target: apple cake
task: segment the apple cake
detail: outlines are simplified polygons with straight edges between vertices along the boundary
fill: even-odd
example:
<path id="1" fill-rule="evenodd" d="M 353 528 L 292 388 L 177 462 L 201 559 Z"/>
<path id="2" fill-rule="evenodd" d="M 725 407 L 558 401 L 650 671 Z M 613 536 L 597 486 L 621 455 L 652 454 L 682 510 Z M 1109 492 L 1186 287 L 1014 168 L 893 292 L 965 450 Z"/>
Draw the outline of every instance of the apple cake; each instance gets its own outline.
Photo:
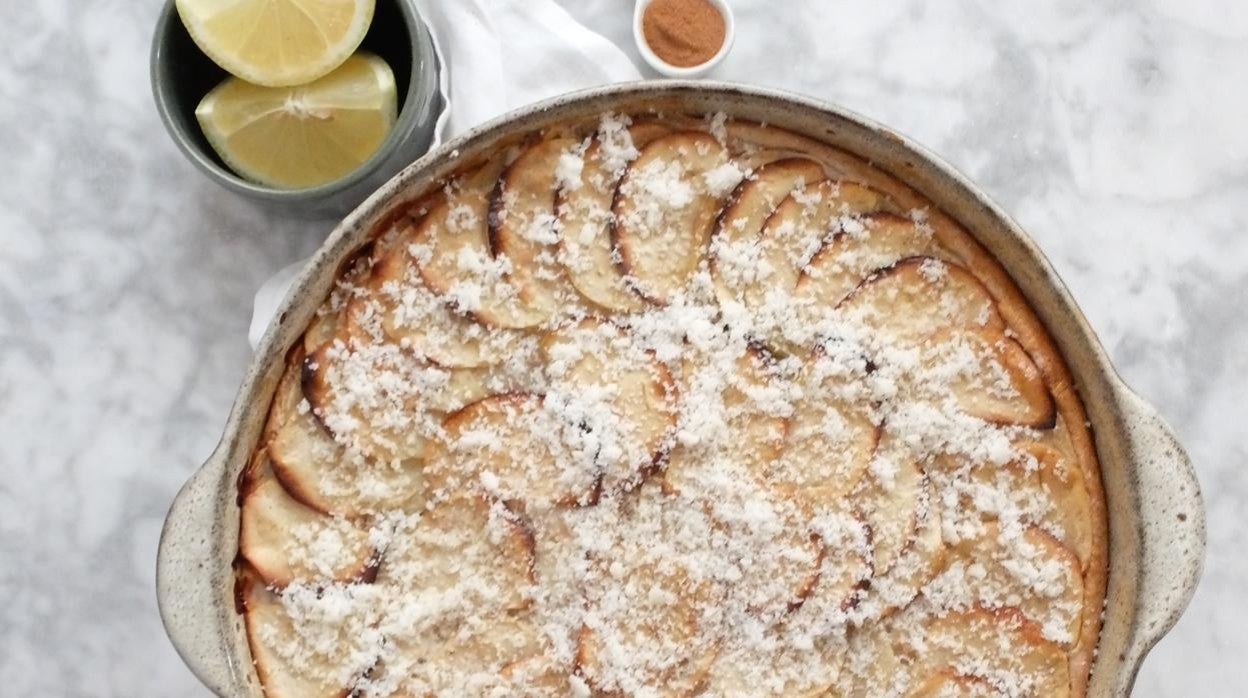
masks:
<path id="1" fill-rule="evenodd" d="M 240 531 L 236 594 L 257 676 L 268 696 L 1083 696 L 1097 643 L 1104 593 L 1107 536 L 1098 465 L 1081 403 L 1059 353 L 1003 269 L 957 223 L 899 181 L 842 151 L 773 127 L 723 117 L 638 113 L 562 125 L 505 142 L 385 220 L 340 268 L 334 288 L 286 359 L 258 445 L 240 480 Z"/>

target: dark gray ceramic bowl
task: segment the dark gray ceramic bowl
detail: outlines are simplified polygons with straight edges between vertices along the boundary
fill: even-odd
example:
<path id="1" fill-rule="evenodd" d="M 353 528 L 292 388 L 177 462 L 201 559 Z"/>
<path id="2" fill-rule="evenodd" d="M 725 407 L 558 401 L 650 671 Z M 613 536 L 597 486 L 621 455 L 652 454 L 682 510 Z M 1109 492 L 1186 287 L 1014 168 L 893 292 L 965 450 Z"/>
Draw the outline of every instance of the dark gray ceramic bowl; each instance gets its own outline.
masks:
<path id="1" fill-rule="evenodd" d="M 341 215 L 358 205 L 367 195 L 429 149 L 441 103 L 438 85 L 438 66 L 431 37 L 410 0 L 377 0 L 373 23 L 360 47 L 385 59 L 394 72 L 399 99 L 397 120 L 391 133 L 371 159 L 343 178 L 317 187 L 294 190 L 275 189 L 243 179 L 230 170 L 214 152 L 200 128 L 193 112 L 204 95 L 229 75 L 199 50 L 180 20 L 173 0 L 167 0 L 156 26 L 151 53 L 150 72 L 155 103 L 168 132 L 185 156 L 210 178 L 231 191 L 291 213 L 308 216 Z"/>

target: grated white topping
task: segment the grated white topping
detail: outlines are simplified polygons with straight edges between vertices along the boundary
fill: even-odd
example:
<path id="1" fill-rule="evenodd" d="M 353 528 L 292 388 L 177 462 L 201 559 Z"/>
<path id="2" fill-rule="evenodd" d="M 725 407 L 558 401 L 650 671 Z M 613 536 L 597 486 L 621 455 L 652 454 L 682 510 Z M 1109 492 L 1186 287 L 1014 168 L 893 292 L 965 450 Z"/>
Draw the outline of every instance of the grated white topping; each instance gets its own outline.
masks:
<path id="1" fill-rule="evenodd" d="M 639 161 L 628 116 L 605 115 L 594 133 L 552 159 L 549 209 L 501 200 L 506 224 L 543 251 L 522 264 L 484 245 L 458 245 L 441 294 L 427 287 L 427 267 L 440 263 L 428 240 L 387 232 L 371 277 L 335 288 L 324 315 L 337 319 L 334 337 L 307 358 L 298 413 L 313 415 L 325 434 L 302 454 L 319 490 L 363 501 L 357 516 L 291 528 L 285 556 L 321 576 L 277 589 L 283 623 L 252 621 L 254 636 L 287 673 L 365 696 L 878 695 L 986 687 L 1002 695 L 1048 695 L 1071 688 L 1058 678 L 1085 617 L 1079 523 L 1066 513 L 1083 492 L 1065 430 L 1030 358 L 1004 344 L 1008 336 L 992 298 L 936 239 L 926 210 L 896 211 L 891 199 L 853 183 L 796 181 L 781 197 L 759 197 L 760 221 L 785 204 L 789 213 L 754 229 L 721 220 L 732 241 L 669 228 L 701 217 L 675 215 L 710 196 L 721 205 L 752 172 L 736 159 L 721 114 L 703 124 L 729 158 L 693 178 L 680 158 Z M 662 304 L 636 299 L 639 312 L 609 312 L 564 285 L 563 268 L 582 274 L 603 259 L 585 251 L 612 222 L 643 238 L 692 240 L 700 262 Z M 457 181 L 424 229 L 485 240 L 485 200 Z M 561 306 L 531 326 L 503 329 L 479 320 L 482 307 L 505 300 L 522 314 L 536 301 L 521 272 L 561 290 Z M 578 229 L 563 226 L 555 194 L 622 182 L 616 200 L 630 219 L 594 211 Z M 380 560 L 376 581 L 366 583 L 333 576 L 351 562 L 341 526 L 364 528 Z M 591 142 L 606 180 L 585 175 Z M 626 280 L 655 270 L 606 269 Z"/>

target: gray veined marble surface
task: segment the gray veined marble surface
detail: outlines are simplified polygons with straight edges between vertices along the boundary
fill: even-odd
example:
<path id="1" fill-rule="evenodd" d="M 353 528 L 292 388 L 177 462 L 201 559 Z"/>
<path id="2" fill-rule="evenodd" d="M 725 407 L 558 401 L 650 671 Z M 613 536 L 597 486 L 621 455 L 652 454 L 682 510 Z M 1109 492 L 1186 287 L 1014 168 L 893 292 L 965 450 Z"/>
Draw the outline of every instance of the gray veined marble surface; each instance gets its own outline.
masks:
<path id="1" fill-rule="evenodd" d="M 183 160 L 161 130 L 149 96 L 145 61 L 158 0 L 42 0 L 8 7 L 0 26 L 0 575 L 0 694 L 30 696 L 191 696 L 204 694 L 165 639 L 156 611 L 153 584 L 156 544 L 163 516 L 176 489 L 214 446 L 250 354 L 245 337 L 253 291 L 273 270 L 312 251 L 333 224 L 276 218 L 214 187 Z M 884 122 L 933 148 L 985 188 L 1032 233 L 1063 275 L 1127 379 L 1173 422 L 1196 463 L 1208 502 L 1210 553 L 1204 581 L 1187 615 L 1144 665 L 1136 695 L 1148 697 L 1240 695 L 1248 681 L 1248 456 L 1245 423 L 1248 363 L 1248 4 L 1235 0 L 849 2 L 737 0 L 738 44 L 716 76 L 796 90 L 834 101 Z M 565 1 L 575 16 L 618 43 L 629 44 L 631 5 L 620 0 Z"/>

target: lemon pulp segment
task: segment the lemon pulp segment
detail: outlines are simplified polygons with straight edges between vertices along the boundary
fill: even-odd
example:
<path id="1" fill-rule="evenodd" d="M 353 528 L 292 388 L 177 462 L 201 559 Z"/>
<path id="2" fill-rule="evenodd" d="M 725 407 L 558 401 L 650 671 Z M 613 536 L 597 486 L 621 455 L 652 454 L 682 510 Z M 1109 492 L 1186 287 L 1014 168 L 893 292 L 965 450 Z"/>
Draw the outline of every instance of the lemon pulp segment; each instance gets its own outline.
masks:
<path id="1" fill-rule="evenodd" d="M 291 189 L 313 187 L 339 179 L 360 166 L 380 147 L 395 123 L 397 109 L 395 79 L 389 66 L 379 57 L 362 52 L 348 59 L 340 68 L 307 85 L 277 88 L 254 85 L 237 78 L 229 78 L 210 92 L 196 108 L 196 116 L 213 149 L 239 176 L 268 186 Z"/>
<path id="2" fill-rule="evenodd" d="M 359 46 L 367 31 L 375 10 L 375 0 L 177 0 L 176 5 L 184 25 L 201 50 L 227 71 L 252 83 L 269 86 L 286 86 L 310 82 L 340 66 Z"/>

